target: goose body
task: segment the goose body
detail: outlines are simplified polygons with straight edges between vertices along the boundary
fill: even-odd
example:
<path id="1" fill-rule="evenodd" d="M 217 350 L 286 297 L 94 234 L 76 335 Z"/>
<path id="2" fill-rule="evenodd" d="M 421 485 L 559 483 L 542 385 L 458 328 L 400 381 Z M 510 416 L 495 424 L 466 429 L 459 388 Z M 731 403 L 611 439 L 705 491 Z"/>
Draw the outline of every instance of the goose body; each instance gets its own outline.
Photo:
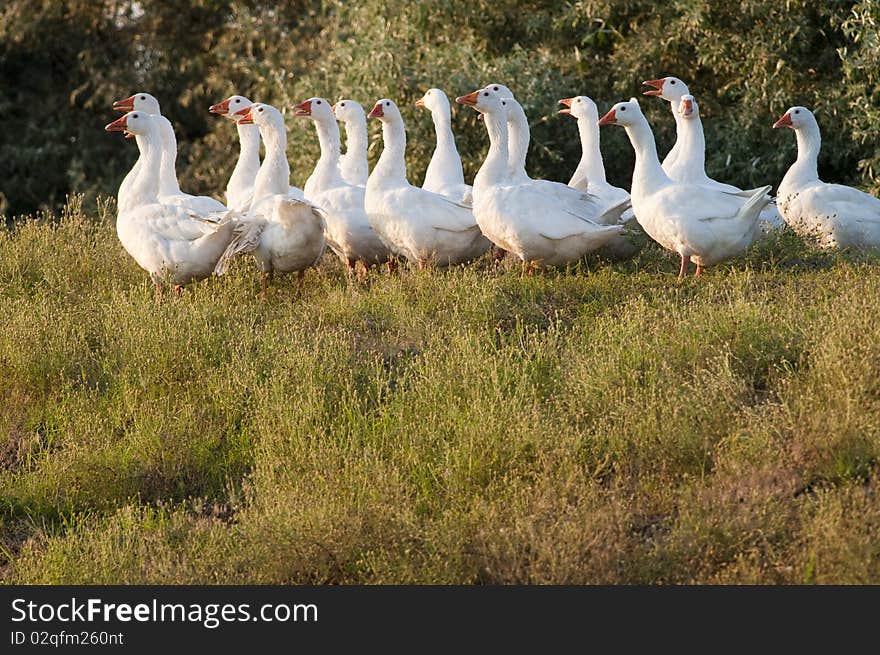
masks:
<path id="1" fill-rule="evenodd" d="M 307 200 L 322 208 L 326 224 L 326 239 L 329 246 L 352 271 L 359 260 L 366 267 L 387 261 L 391 253 L 370 225 L 364 206 L 365 187 L 346 182 L 340 172 L 340 132 L 331 106 L 324 98 L 312 98 L 295 106 L 295 115 L 309 117 L 314 122 L 322 153 L 313 172 L 304 187 Z"/>
<path id="2" fill-rule="evenodd" d="M 801 235 L 815 237 L 820 245 L 827 247 L 870 249 L 880 248 L 880 199 L 854 188 L 842 185 L 825 183 L 819 179 L 817 165 L 821 144 L 820 129 L 813 113 L 805 107 L 792 107 L 775 123 L 773 127 L 790 127 L 795 131 L 798 149 L 797 159 L 787 172 L 778 188 L 779 207 L 787 223 Z"/>
<path id="3" fill-rule="evenodd" d="M 472 201 L 472 186 L 465 184 L 461 160 L 455 143 L 455 139 L 451 128 L 451 113 L 449 100 L 445 93 L 436 87 L 428 90 L 415 105 L 426 108 L 431 112 L 436 134 L 436 146 L 425 174 L 422 188 L 470 205 Z"/>
<path id="4" fill-rule="evenodd" d="M 370 175 L 366 186 L 365 207 L 370 223 L 384 243 L 394 252 L 423 267 L 431 263 L 441 266 L 466 262 L 479 256 L 489 248 L 489 242 L 482 234 L 469 207 L 438 194 L 413 186 L 407 181 L 404 157 L 406 144 L 405 128 L 397 106 L 388 98 L 377 102 L 369 116 L 382 121 L 384 146 L 380 159 Z"/>
<path id="5" fill-rule="evenodd" d="M 754 240 L 758 232 L 760 211 L 769 201 L 768 186 L 746 193 L 729 193 L 702 185 L 677 182 L 671 179 L 663 169 L 658 158 L 653 134 L 636 101 L 632 99 L 628 102 L 618 103 L 599 121 L 600 125 L 619 124 L 624 126 L 636 153 L 636 163 L 633 177 L 632 198 L 633 207 L 640 223 L 649 236 L 666 248 L 679 254 L 682 262 L 681 275 L 686 272 L 687 265 L 692 259 L 697 265 L 697 275 L 705 267 L 742 253 Z"/>
<path id="6" fill-rule="evenodd" d="M 120 203 L 117 219 L 117 234 L 124 248 L 149 275 L 157 286 L 166 279 L 177 286 L 208 277 L 232 237 L 233 223 L 228 214 L 200 214 L 193 209 L 180 205 L 161 202 L 158 196 L 160 177 L 162 145 L 160 127 L 155 116 L 142 111 L 132 111 L 105 127 L 109 131 L 122 131 L 135 135 L 139 150 L 138 174 L 129 187 L 127 203 Z"/>
<path id="7" fill-rule="evenodd" d="M 253 200 L 247 218 L 238 221 L 233 238 L 217 265 L 215 272 L 223 275 L 233 257 L 243 253 L 253 254 L 261 275 L 262 289 L 266 291 L 267 276 L 275 272 L 297 272 L 301 282 L 304 271 L 317 263 L 325 250 L 324 221 L 320 211 L 316 206 L 290 193 L 289 180 L 290 171 L 286 156 L 286 131 L 282 114 L 270 105 L 255 103 L 239 114 L 239 122 L 257 125 L 266 148 L 266 154 L 255 181 Z"/>
<path id="8" fill-rule="evenodd" d="M 368 136 L 366 122 L 366 115 L 361 105 L 353 100 L 347 98 L 339 101 L 332 108 L 337 120 L 343 122 L 346 135 L 346 152 L 340 156 L 339 171 L 344 181 L 352 185 L 365 186 L 369 175 L 367 154 L 368 144 Z"/>
<path id="9" fill-rule="evenodd" d="M 602 214 L 597 199 L 588 197 L 580 203 L 578 214 L 571 211 L 550 194 L 544 192 L 537 186 L 512 180 L 509 174 L 508 127 L 506 101 L 487 87 L 469 94 L 456 99 L 462 104 L 473 107 L 482 113 L 490 141 L 489 152 L 474 181 L 474 214 L 481 229 L 492 242 L 520 258 L 524 272 L 540 267 L 565 265 L 602 246 L 621 233 L 622 227 L 618 225 L 602 225 L 591 219 Z"/>

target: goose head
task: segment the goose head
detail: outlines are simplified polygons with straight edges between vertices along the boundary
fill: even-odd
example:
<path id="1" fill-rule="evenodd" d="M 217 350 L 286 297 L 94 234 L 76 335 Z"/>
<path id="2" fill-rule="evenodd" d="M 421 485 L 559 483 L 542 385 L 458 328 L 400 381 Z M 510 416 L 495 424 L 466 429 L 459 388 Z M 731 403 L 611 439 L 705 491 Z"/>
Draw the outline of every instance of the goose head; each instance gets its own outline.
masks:
<path id="1" fill-rule="evenodd" d="M 495 92 L 501 99 L 508 98 L 516 98 L 512 92 L 509 88 L 502 84 L 498 83 L 489 83 L 484 88 L 491 91 Z"/>
<path id="2" fill-rule="evenodd" d="M 589 97 L 583 96 L 575 96 L 575 97 L 559 100 L 559 103 L 566 107 L 559 110 L 559 114 L 569 114 L 578 119 L 583 119 L 594 122 L 597 122 L 599 118 L 598 114 L 598 110 L 594 102 Z"/>
<path id="3" fill-rule="evenodd" d="M 700 117 L 699 107 L 693 95 L 687 94 L 681 98 L 678 110 L 680 116 L 685 119 L 691 120 Z"/>
<path id="4" fill-rule="evenodd" d="M 660 78 L 660 79 L 644 81 L 643 85 L 654 87 L 650 90 L 644 91 L 643 95 L 658 97 L 673 103 L 678 103 L 683 95 L 690 94 L 687 86 L 681 79 L 671 76 Z"/>
<path id="5" fill-rule="evenodd" d="M 788 127 L 796 130 L 801 127 L 805 126 L 812 123 L 816 123 L 815 117 L 811 111 L 805 107 L 801 106 L 796 106 L 790 108 L 782 117 L 773 124 L 772 128 Z"/>
<path id="6" fill-rule="evenodd" d="M 221 102 L 211 105 L 208 112 L 219 115 L 231 120 L 236 120 L 235 113 L 254 104 L 248 98 L 238 95 L 233 95 Z"/>
<path id="7" fill-rule="evenodd" d="M 126 98 L 113 103 L 113 109 L 117 111 L 126 112 L 136 111 L 159 115 L 161 114 L 159 102 L 153 95 L 145 92 L 140 92 Z"/>
<path id="8" fill-rule="evenodd" d="M 255 124 L 260 127 L 274 127 L 284 131 L 284 119 L 280 112 L 274 107 L 270 105 L 262 103 L 254 103 L 248 107 L 236 112 L 237 123 L 242 125 L 251 124 Z"/>
<path id="9" fill-rule="evenodd" d="M 645 120 L 638 103 L 634 97 L 628 101 L 620 102 L 614 105 L 598 122 L 599 126 L 608 125 L 614 125 L 629 126 Z"/>
<path id="10" fill-rule="evenodd" d="M 396 104 L 391 100 L 387 98 L 378 100 L 369 114 L 367 118 L 378 118 L 382 123 L 402 122 L 402 117 Z"/>
<path id="11" fill-rule="evenodd" d="M 132 138 L 132 136 L 148 134 L 155 126 L 155 122 L 150 114 L 142 111 L 130 111 L 114 121 L 106 125 L 104 129 L 109 132 L 123 132 L 126 138 Z"/>
<path id="12" fill-rule="evenodd" d="M 337 120 L 348 122 L 359 118 L 363 119 L 365 115 L 363 108 L 358 102 L 350 99 L 342 99 L 332 106 L 331 108 Z"/>
<path id="13" fill-rule="evenodd" d="M 498 93 L 486 87 L 455 99 L 457 103 L 474 108 L 482 114 L 499 114 L 506 120 L 508 104 Z"/>
<path id="14" fill-rule="evenodd" d="M 435 88 L 431 88 L 415 103 L 417 107 L 426 108 L 433 113 L 438 112 L 449 112 L 450 104 L 447 96 L 441 89 Z"/>
<path id="15" fill-rule="evenodd" d="M 294 115 L 298 117 L 309 117 L 318 122 L 333 122 L 335 119 L 331 104 L 325 99 L 318 97 L 313 97 L 294 106 Z"/>

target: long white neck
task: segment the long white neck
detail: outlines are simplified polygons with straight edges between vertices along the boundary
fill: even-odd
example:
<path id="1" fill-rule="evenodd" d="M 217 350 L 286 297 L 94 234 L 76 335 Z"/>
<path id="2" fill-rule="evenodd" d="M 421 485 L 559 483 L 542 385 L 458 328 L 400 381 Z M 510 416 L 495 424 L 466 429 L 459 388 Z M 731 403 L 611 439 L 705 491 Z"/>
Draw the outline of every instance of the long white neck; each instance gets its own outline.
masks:
<path id="1" fill-rule="evenodd" d="M 168 119 L 160 115 L 154 115 L 159 125 L 162 141 L 162 150 L 160 176 L 160 196 L 181 194 L 176 172 L 177 145 L 173 127 Z"/>
<path id="2" fill-rule="evenodd" d="M 336 121 L 313 120 L 319 140 L 321 154 L 313 172 L 305 184 L 304 191 L 307 197 L 324 190 L 342 185 L 343 180 L 339 172 L 340 148 L 340 132 Z"/>
<path id="3" fill-rule="evenodd" d="M 346 153 L 340 157 L 340 171 L 345 181 L 351 184 L 364 185 L 368 179 L 369 171 L 367 156 L 368 139 L 366 121 L 365 115 L 361 114 L 355 118 L 345 121 L 346 141 Z"/>
<path id="4" fill-rule="evenodd" d="M 283 127 L 279 128 L 274 125 L 267 125 L 259 129 L 266 148 L 266 154 L 255 181 L 253 204 L 270 195 L 287 195 L 289 188 L 290 170 L 286 154 L 286 132 Z"/>
<path id="5" fill-rule="evenodd" d="M 667 154 L 663 161 L 663 165 L 670 165 L 675 162 L 680 152 L 682 141 L 682 135 L 683 121 L 676 108 L 676 102 L 670 102 L 670 108 L 676 124 L 676 141 L 672 148 Z"/>
<path id="6" fill-rule="evenodd" d="M 240 153 L 227 186 L 227 194 L 252 186 L 260 167 L 260 135 L 259 128 L 252 124 L 236 124 L 240 145 Z"/>
<path id="7" fill-rule="evenodd" d="M 434 191 L 445 185 L 458 184 L 464 184 L 464 179 L 461 160 L 457 150 L 453 133 L 451 127 L 450 107 L 442 106 L 431 112 L 436 134 L 436 147 L 426 172 L 423 187 Z"/>
<path id="8" fill-rule="evenodd" d="M 478 199 L 480 194 L 490 187 L 508 181 L 509 161 L 509 138 L 508 125 L 506 119 L 494 113 L 484 113 L 483 118 L 488 133 L 490 144 L 488 153 L 474 180 L 474 194 Z"/>
<path id="9" fill-rule="evenodd" d="M 140 137 L 136 137 L 139 150 L 139 155 L 135 163 L 126 175 L 120 185 L 117 197 L 117 204 L 120 209 L 130 206 L 131 202 L 131 194 L 138 177 L 143 167 L 144 160 Z"/>
<path id="10" fill-rule="evenodd" d="M 146 133 L 137 135 L 136 140 L 140 153 L 137 165 L 140 170 L 130 190 L 129 197 L 125 203 L 120 202 L 120 212 L 157 202 L 160 188 L 160 175 L 162 148 L 161 138 L 158 127 L 152 122 Z"/>
<path id="11" fill-rule="evenodd" d="M 678 157 L 675 163 L 676 174 L 672 174 L 668 167 L 664 168 L 670 176 L 682 182 L 693 183 L 703 183 L 708 179 L 705 170 L 705 140 L 703 127 L 700 116 L 696 115 L 690 118 L 681 118 L 681 131 L 678 139 L 679 149 Z"/>
<path id="12" fill-rule="evenodd" d="M 796 160 L 784 177 L 780 186 L 780 194 L 787 193 L 809 183 L 819 181 L 818 170 L 818 157 L 821 147 L 821 137 L 819 127 L 815 121 L 800 127 L 795 130 L 798 152 Z"/>
<path id="13" fill-rule="evenodd" d="M 390 183 L 394 185 L 407 184 L 405 160 L 406 138 L 405 128 L 401 120 L 386 121 L 382 121 L 383 127 L 383 151 L 370 176 L 371 181 L 375 180 L 384 185 Z"/>
<path id="14" fill-rule="evenodd" d="M 520 104 L 514 100 L 508 100 L 509 108 L 507 122 L 507 129 L 509 138 L 508 155 L 508 166 L 511 179 L 523 181 L 527 179 L 526 166 L 526 161 L 530 140 L 530 131 L 527 118 Z"/>
<path id="15" fill-rule="evenodd" d="M 661 166 L 657 153 L 655 138 L 646 120 L 643 116 L 637 123 L 624 126 L 635 151 L 635 165 L 632 184 L 632 193 L 633 197 L 643 196 L 651 193 L 671 182 Z"/>
<path id="16" fill-rule="evenodd" d="M 582 180 L 586 182 L 603 184 L 607 181 L 600 148 L 600 133 L 598 123 L 590 118 L 578 118 L 577 122 L 582 148 L 582 156 L 578 166 L 572 178 L 572 182 Z"/>

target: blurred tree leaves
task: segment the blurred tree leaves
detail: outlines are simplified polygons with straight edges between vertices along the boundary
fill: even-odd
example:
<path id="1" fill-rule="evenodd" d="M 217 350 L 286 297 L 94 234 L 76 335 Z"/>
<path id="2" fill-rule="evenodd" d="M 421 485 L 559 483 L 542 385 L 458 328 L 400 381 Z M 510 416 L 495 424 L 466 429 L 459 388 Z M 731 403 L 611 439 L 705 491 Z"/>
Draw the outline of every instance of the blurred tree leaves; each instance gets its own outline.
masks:
<path id="1" fill-rule="evenodd" d="M 815 107 L 824 133 L 821 173 L 829 180 L 872 185 L 880 163 L 877 90 L 879 1 L 757 0 L 727 3 L 704 0 L 583 0 L 560 2 L 512 0 L 440 0 L 436 2 L 308 0 L 279 3 L 256 0 L 137 0 L 8 0 L 0 11 L 0 108 L 5 122 L 0 143 L 0 188 L 11 215 L 58 204 L 70 190 L 113 193 L 136 155 L 133 145 L 101 129 L 113 118 L 112 101 L 142 90 L 155 94 L 177 130 L 179 142 L 178 172 L 185 190 L 221 196 L 237 153 L 231 123 L 208 114 L 206 106 L 236 92 L 286 108 L 314 94 L 336 99 L 349 95 L 368 107 L 379 97 L 392 97 L 400 105 L 408 125 L 410 178 L 418 184 L 434 145 L 431 119 L 412 105 L 426 87 L 439 86 L 453 97 L 491 81 L 504 82 L 518 94 L 532 122 L 533 141 L 529 164 L 533 175 L 566 181 L 580 154 L 573 120 L 556 115 L 557 99 L 580 93 L 592 96 L 603 110 L 614 101 L 641 94 L 641 80 L 671 74 L 684 78 L 700 101 L 707 134 L 707 169 L 716 178 L 749 187 L 778 182 L 795 154 L 792 136 L 770 130 L 771 123 L 791 104 Z M 311 124 L 288 113 L 293 181 L 301 185 L 312 169 L 318 151 Z M 468 176 L 476 172 L 486 148 L 486 134 L 472 111 L 455 108 L 453 121 Z M 601 135 L 610 180 L 628 187 L 633 155 L 622 130 L 605 130 Z M 644 97 L 642 102 L 662 149 L 672 144 L 674 129 L 666 104 Z M 379 155 L 379 131 L 372 125 L 372 159 Z"/>

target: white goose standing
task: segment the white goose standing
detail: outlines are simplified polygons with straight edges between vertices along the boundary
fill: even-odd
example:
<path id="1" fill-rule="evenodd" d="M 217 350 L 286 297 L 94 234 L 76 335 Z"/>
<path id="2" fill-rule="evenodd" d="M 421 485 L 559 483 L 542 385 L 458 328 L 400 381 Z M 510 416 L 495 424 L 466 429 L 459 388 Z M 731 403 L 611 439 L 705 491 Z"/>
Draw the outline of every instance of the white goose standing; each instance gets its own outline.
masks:
<path id="1" fill-rule="evenodd" d="M 380 264 L 388 260 L 391 254 L 370 225 L 364 206 L 365 187 L 345 182 L 339 170 L 340 148 L 340 133 L 331 105 L 323 98 L 313 97 L 295 106 L 295 116 L 309 117 L 314 123 L 320 144 L 321 154 L 314 170 L 304 186 L 306 198 L 321 208 L 325 214 L 327 243 L 347 266 L 349 273 L 354 273 L 356 262 L 361 262 L 366 270 L 371 266 Z"/>
<path id="2" fill-rule="evenodd" d="M 442 266 L 466 262 L 479 256 L 489 248 L 489 242 L 482 234 L 469 207 L 432 192 L 413 186 L 407 181 L 405 160 L 406 136 L 404 124 L 398 108 L 389 98 L 377 101 L 369 116 L 382 122 L 384 147 L 379 160 L 370 175 L 366 187 L 365 208 L 371 224 L 380 237 L 393 252 L 417 263 L 420 269 L 431 263 Z"/>
<path id="3" fill-rule="evenodd" d="M 255 179 L 260 167 L 260 137 L 259 128 L 253 124 L 240 124 L 236 119 L 235 113 L 245 109 L 253 104 L 248 98 L 238 95 L 233 95 L 221 102 L 213 105 L 208 109 L 212 113 L 217 114 L 235 122 L 240 144 L 240 153 L 226 187 L 226 202 L 230 209 L 247 214 L 253 197 Z"/>
<path id="4" fill-rule="evenodd" d="M 239 112 L 239 121 L 258 126 L 267 151 L 255 181 L 254 198 L 247 218 L 237 222 L 234 237 L 215 268 L 215 274 L 222 275 L 226 271 L 232 259 L 243 252 L 253 254 L 260 272 L 262 295 L 266 295 L 269 278 L 276 272 L 296 272 L 298 288 L 302 286 L 306 269 L 316 264 L 325 250 L 324 222 L 319 209 L 310 203 L 291 195 L 289 183 L 290 170 L 286 154 L 286 130 L 283 115 L 274 107 L 259 102 Z"/>
<path id="5" fill-rule="evenodd" d="M 798 233 L 818 238 L 820 245 L 827 247 L 874 249 L 880 248 L 880 199 L 852 187 L 822 182 L 818 175 L 817 161 L 821 146 L 820 129 L 813 113 L 805 107 L 797 106 L 791 108 L 774 124 L 773 128 L 788 127 L 795 131 L 797 142 L 797 159 L 787 172 L 778 188 L 779 207 L 786 221 Z"/>
<path id="6" fill-rule="evenodd" d="M 113 110 L 128 112 L 135 111 L 155 116 L 160 133 L 161 163 L 159 178 L 158 198 L 161 203 L 180 205 L 202 214 L 213 212 L 225 212 L 227 207 L 215 199 L 207 196 L 195 196 L 181 191 L 176 172 L 177 143 L 173 127 L 168 119 L 161 114 L 158 100 L 149 93 L 141 92 L 119 101 L 113 103 Z"/>
<path id="7" fill-rule="evenodd" d="M 451 112 L 449 100 L 445 93 L 440 88 L 430 88 L 416 103 L 417 107 L 427 108 L 431 113 L 436 135 L 436 146 L 425 174 L 422 188 L 470 205 L 472 201 L 472 186 L 465 184 L 461 160 L 455 143 L 455 139 L 451 126 Z"/>
<path id="8" fill-rule="evenodd" d="M 105 130 L 135 135 L 140 154 L 135 167 L 140 171 L 128 188 L 129 197 L 127 202 L 118 204 L 117 233 L 124 248 L 149 275 L 156 286 L 157 293 L 161 292 L 162 283 L 167 280 L 173 285 L 175 293 L 179 293 L 182 285 L 208 277 L 230 241 L 234 223 L 226 216 L 220 218 L 203 216 L 184 206 L 158 202 L 162 153 L 161 129 L 155 116 L 142 111 L 131 111 L 106 126 Z"/>
<path id="9" fill-rule="evenodd" d="M 482 113 L 490 141 L 489 152 L 474 181 L 474 215 L 483 231 L 495 244 L 519 257 L 522 262 L 523 274 L 531 273 L 535 268 L 565 265 L 600 247 L 621 233 L 623 227 L 600 225 L 590 219 L 588 212 L 598 213 L 595 199 L 589 198 L 582 203 L 582 213 L 572 213 L 551 195 L 530 184 L 522 184 L 510 179 L 508 172 L 509 155 L 506 99 L 502 100 L 496 92 L 484 88 L 456 99 L 461 104 L 475 108 Z"/>
<path id="10" fill-rule="evenodd" d="M 644 95 L 659 97 L 669 102 L 676 122 L 676 143 L 663 162 L 663 169 L 672 180 L 684 183 L 705 185 L 717 190 L 740 194 L 751 194 L 749 190 L 743 190 L 735 186 L 720 182 L 708 176 L 705 170 L 705 138 L 698 105 L 685 83 L 678 78 L 669 76 L 660 79 L 644 82 L 644 84 L 654 86 L 654 90 L 644 92 Z M 770 197 L 770 201 L 761 212 L 762 230 L 766 233 L 784 226 L 784 222 L 775 204 L 775 200 Z"/>
<path id="11" fill-rule="evenodd" d="M 341 155 L 339 167 L 342 177 L 348 183 L 365 187 L 369 174 L 367 154 L 368 144 L 368 137 L 365 112 L 360 104 L 353 100 L 347 98 L 339 101 L 332 106 L 336 119 L 343 122 L 346 135 L 346 152 Z"/>
<path id="12" fill-rule="evenodd" d="M 667 175 L 660 163 L 653 134 L 634 97 L 631 101 L 618 103 L 599 121 L 599 125 L 617 124 L 624 126 L 635 151 L 636 158 L 632 189 L 632 203 L 640 224 L 651 237 L 666 248 L 678 253 L 681 258 L 680 277 L 684 276 L 691 259 L 697 264 L 696 274 L 700 275 L 705 267 L 741 253 L 752 243 L 757 235 L 760 211 L 769 201 L 769 186 L 757 189 L 750 198 L 717 190 L 706 186 L 676 182 Z"/>

